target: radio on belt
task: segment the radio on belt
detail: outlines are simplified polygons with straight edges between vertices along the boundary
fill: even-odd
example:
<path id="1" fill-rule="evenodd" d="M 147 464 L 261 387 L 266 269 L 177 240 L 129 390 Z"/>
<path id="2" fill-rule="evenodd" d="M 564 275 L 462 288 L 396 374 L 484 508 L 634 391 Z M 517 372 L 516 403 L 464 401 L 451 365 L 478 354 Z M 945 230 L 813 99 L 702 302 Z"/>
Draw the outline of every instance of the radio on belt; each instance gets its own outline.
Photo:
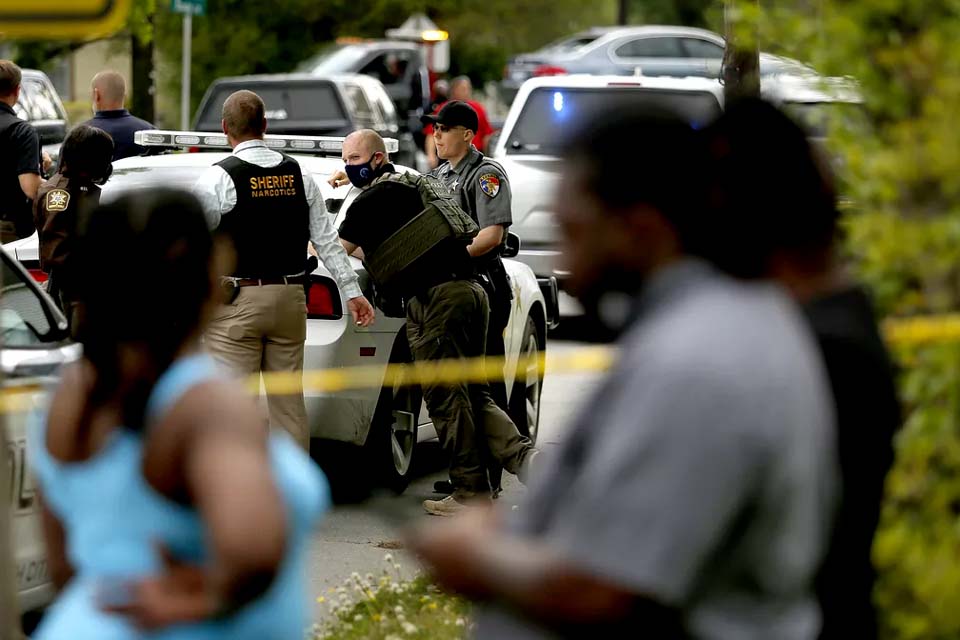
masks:
<path id="1" fill-rule="evenodd" d="M 225 135 L 207 132 L 156 130 L 142 130 L 134 133 L 134 143 L 146 147 L 215 149 L 214 150 L 231 151 L 230 146 Z M 339 156 L 342 152 L 344 137 L 281 135 L 265 135 L 264 139 L 267 146 L 272 149 L 297 154 L 322 155 L 332 155 Z M 399 148 L 398 140 L 387 137 L 384 141 L 388 153 L 396 153 Z"/>

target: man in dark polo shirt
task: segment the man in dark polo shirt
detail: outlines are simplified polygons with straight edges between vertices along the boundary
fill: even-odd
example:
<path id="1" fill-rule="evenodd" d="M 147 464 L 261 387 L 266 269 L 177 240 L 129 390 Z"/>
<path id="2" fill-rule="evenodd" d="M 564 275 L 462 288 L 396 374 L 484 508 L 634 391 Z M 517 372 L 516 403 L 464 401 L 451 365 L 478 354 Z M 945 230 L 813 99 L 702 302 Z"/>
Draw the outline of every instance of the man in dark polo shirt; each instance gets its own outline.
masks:
<path id="1" fill-rule="evenodd" d="M 8 60 L 0 60 L 0 243 L 6 243 L 31 235 L 33 231 L 32 208 L 31 201 L 35 200 L 41 181 L 41 154 L 39 136 L 34 128 L 16 115 L 14 108 L 20 95 L 22 72 L 16 64 Z"/>
<path id="2" fill-rule="evenodd" d="M 113 160 L 142 154 L 146 149 L 134 143 L 134 135 L 136 131 L 156 128 L 153 124 L 132 115 L 124 106 L 126 95 L 126 88 L 123 76 L 115 71 L 104 71 L 97 74 L 92 81 L 92 100 L 95 117 L 84 123 L 104 130 L 113 138 L 115 146 Z"/>

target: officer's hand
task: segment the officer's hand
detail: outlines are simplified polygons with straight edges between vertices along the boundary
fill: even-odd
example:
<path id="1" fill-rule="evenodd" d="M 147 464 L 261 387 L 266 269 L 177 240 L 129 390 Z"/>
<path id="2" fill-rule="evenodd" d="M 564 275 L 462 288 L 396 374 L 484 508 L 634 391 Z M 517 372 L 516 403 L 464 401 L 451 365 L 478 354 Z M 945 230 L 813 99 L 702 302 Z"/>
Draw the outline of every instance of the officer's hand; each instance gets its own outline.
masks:
<path id="1" fill-rule="evenodd" d="M 374 323 L 375 317 L 375 311 L 373 307 L 365 297 L 361 296 L 348 300 L 348 308 L 354 320 L 358 326 L 367 327 Z"/>
<path id="2" fill-rule="evenodd" d="M 42 154 L 42 169 L 44 174 L 48 174 L 50 170 L 53 165 L 53 160 L 51 156 L 45 150 Z"/>
<path id="3" fill-rule="evenodd" d="M 336 188 L 347 185 L 350 183 L 349 179 L 343 170 L 338 171 L 327 181 L 330 186 Z"/>

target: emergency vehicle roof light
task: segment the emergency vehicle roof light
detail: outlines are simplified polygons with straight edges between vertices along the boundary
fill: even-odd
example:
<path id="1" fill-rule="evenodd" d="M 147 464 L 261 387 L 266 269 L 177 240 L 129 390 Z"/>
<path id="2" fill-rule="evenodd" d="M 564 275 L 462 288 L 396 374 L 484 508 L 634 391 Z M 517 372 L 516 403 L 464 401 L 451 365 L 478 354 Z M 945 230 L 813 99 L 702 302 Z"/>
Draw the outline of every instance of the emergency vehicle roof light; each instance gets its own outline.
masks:
<path id="1" fill-rule="evenodd" d="M 425 42 L 441 42 L 449 39 L 449 35 L 447 31 L 436 29 L 431 30 L 425 30 L 421 32 L 421 39 Z"/>
<path id="2" fill-rule="evenodd" d="M 225 135 L 209 132 L 173 131 L 163 130 L 141 130 L 134 133 L 134 143 L 144 147 L 189 148 L 210 149 L 230 151 L 230 146 Z M 295 154 L 328 155 L 339 156 L 342 152 L 344 137 L 283 135 L 265 135 L 265 142 L 269 148 Z M 391 138 L 384 139 L 388 153 L 396 153 L 399 148 L 398 140 Z"/>

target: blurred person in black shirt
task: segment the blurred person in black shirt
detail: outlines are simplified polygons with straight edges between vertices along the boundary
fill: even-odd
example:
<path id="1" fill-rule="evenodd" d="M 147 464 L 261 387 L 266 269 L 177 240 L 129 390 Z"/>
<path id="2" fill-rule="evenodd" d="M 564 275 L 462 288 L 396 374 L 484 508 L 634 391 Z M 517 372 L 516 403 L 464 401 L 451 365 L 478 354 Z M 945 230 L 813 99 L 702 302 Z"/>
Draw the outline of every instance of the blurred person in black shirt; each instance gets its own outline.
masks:
<path id="1" fill-rule="evenodd" d="M 20 67 L 8 60 L 0 60 L 0 243 L 5 243 L 29 236 L 33 233 L 33 222 L 30 202 L 36 199 L 41 180 L 41 151 L 39 137 L 35 129 L 27 122 L 19 118 L 14 110 L 20 95 L 22 75 Z"/>
<path id="2" fill-rule="evenodd" d="M 876 573 L 871 563 L 871 549 L 881 510 L 885 478 L 894 460 L 893 438 L 902 421 L 893 370 L 868 293 L 845 272 L 836 252 L 838 212 L 830 170 L 809 143 L 803 130 L 777 109 L 761 100 L 745 100 L 733 106 L 706 131 L 713 160 L 711 203 L 717 211 L 711 244 L 701 250 L 723 269 L 744 278 L 772 278 L 784 285 L 801 305 L 817 338 L 827 368 L 836 406 L 838 447 L 843 487 L 827 555 L 817 578 L 817 591 L 823 615 L 822 640 L 848 638 L 867 640 L 878 636 L 871 596 Z"/>

